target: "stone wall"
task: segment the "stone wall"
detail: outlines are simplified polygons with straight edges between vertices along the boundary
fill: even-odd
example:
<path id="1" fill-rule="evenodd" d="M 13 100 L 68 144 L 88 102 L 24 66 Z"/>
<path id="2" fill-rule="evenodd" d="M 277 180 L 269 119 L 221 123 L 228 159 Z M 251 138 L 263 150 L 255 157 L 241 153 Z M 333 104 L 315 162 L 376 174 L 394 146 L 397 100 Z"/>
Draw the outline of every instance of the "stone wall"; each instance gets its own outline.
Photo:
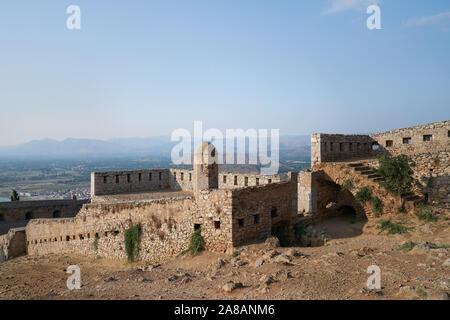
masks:
<path id="1" fill-rule="evenodd" d="M 94 201 L 96 196 L 155 191 L 167 189 L 189 191 L 193 190 L 193 169 L 159 169 L 157 170 L 120 171 L 112 172 L 97 172 L 91 174 L 91 190 Z M 263 175 L 250 173 L 246 174 L 241 173 L 221 172 L 218 175 L 218 185 L 220 189 L 230 189 L 270 184 L 285 181 L 288 179 L 286 174 L 270 175 Z M 161 180 L 158 179 L 161 172 Z"/>
<path id="2" fill-rule="evenodd" d="M 392 155 L 406 154 L 406 155 L 419 153 L 432 152 L 450 149 L 450 120 L 445 121 L 418 126 L 407 128 L 394 130 L 371 135 L 374 140 L 378 142 L 380 148 L 377 153 L 385 153 Z"/>
<path id="3" fill-rule="evenodd" d="M 166 189 L 170 188 L 170 169 L 158 169 L 156 170 L 145 170 L 125 171 L 95 172 L 91 173 L 91 197 L 114 194 L 131 193 Z"/>
<path id="4" fill-rule="evenodd" d="M 85 204 L 76 218 L 56 219 L 41 219 L 31 220 L 26 228 L 27 246 L 30 255 L 40 255 L 50 253 L 74 253 L 120 259 L 126 259 L 124 244 L 124 231 L 132 225 L 140 224 L 142 230 L 139 259 L 152 262 L 160 262 L 187 249 L 190 236 L 195 229 L 200 228 L 205 241 L 207 250 L 215 252 L 231 252 L 235 246 L 258 239 L 263 239 L 269 235 L 274 224 L 283 223 L 286 228 L 290 227 L 290 221 L 297 214 L 297 182 L 296 175 L 292 174 L 287 182 L 243 188 L 202 190 L 197 193 L 196 197 L 186 195 L 184 199 L 149 200 L 144 202 L 100 203 Z M 259 219 L 255 225 L 254 215 L 259 215 Z"/>
<path id="5" fill-rule="evenodd" d="M 281 228 L 288 239 L 280 239 L 280 241 L 286 240 L 286 244 L 291 240 L 292 232 L 292 223 L 297 215 L 297 175 L 294 173 L 290 173 L 291 177 L 290 181 L 273 184 L 243 188 L 233 190 L 233 245 L 238 246 L 247 243 L 264 239 L 274 233 L 281 238 L 283 235 L 277 234 L 280 228 Z"/>
<path id="6" fill-rule="evenodd" d="M 371 218 L 375 216 L 373 209 L 370 203 L 359 203 L 355 198 L 356 193 L 363 187 L 370 187 L 372 191 L 372 197 L 378 197 L 382 202 L 382 210 L 381 215 L 391 213 L 397 213 L 399 208 L 403 203 L 400 196 L 393 196 L 383 188 L 376 182 L 354 171 L 354 169 L 344 162 L 336 162 L 332 163 L 324 163 L 318 164 L 313 168 L 317 173 L 315 177 L 315 183 L 316 187 L 312 190 L 316 200 L 314 216 L 317 221 L 339 213 L 339 209 L 345 206 L 353 208 L 357 216 Z M 357 162 L 374 168 L 374 160 L 357 161 Z M 341 188 L 345 181 L 351 182 L 352 188 L 346 190 Z"/>
<path id="7" fill-rule="evenodd" d="M 44 200 L 40 201 L 24 201 L 4 202 L 0 203 L 0 222 L 10 222 L 26 220 L 38 218 L 50 218 L 69 217 L 73 217 L 78 213 L 82 206 L 84 204 L 88 202 L 88 200 Z"/>
<path id="8" fill-rule="evenodd" d="M 72 219 L 32 220 L 26 228 L 29 254 L 64 253 L 73 252 L 95 256 L 97 255 L 117 259 L 126 259 L 126 254 L 124 248 L 124 232 L 132 224 L 140 224 L 142 229 L 140 259 L 152 262 L 162 261 L 187 249 L 190 236 L 195 228 L 201 228 L 203 237 L 205 238 L 207 251 L 223 252 L 232 247 L 231 226 L 232 195 L 230 190 L 201 191 L 196 202 L 191 196 L 181 200 L 156 200 L 143 203 L 136 202 L 108 204 L 93 204 L 85 205 L 78 216 Z M 97 248 L 93 245 L 97 240 Z"/>
<path id="9" fill-rule="evenodd" d="M 179 190 L 192 191 L 193 189 L 193 170 L 179 169 L 170 169 L 170 181 L 169 179 L 170 188 L 174 190 Z"/>
<path id="10" fill-rule="evenodd" d="M 223 172 L 219 172 L 219 188 L 227 189 L 242 188 L 242 187 L 255 186 L 270 184 L 284 181 L 288 181 L 288 177 L 286 174 L 272 175 L 247 174 L 237 173 Z"/>
<path id="11" fill-rule="evenodd" d="M 446 207 L 450 207 L 450 150 L 444 151 L 428 152 L 409 155 L 416 165 L 413 167 L 414 173 L 414 177 L 421 182 L 424 187 L 422 191 L 427 193 L 429 201 L 436 205 L 442 205 Z"/>
<path id="12" fill-rule="evenodd" d="M 15 228 L 9 230 L 8 234 L 0 236 L 0 262 L 13 258 L 21 256 L 27 254 L 27 249 L 25 232 L 25 228 Z"/>
<path id="13" fill-rule="evenodd" d="M 450 120 L 406 128 L 393 130 L 375 134 L 367 135 L 320 134 L 311 134 L 311 160 L 312 166 L 321 162 L 332 162 L 336 161 L 361 159 L 382 154 L 396 155 L 403 154 L 407 155 L 412 154 L 445 150 L 449 150 L 450 146 Z"/>
<path id="14" fill-rule="evenodd" d="M 374 141 L 369 135 L 354 135 L 332 134 L 311 134 L 311 165 L 313 166 L 318 163 L 323 162 L 329 162 L 369 157 L 373 155 L 372 149 L 372 145 Z"/>
<path id="15" fill-rule="evenodd" d="M 322 176 L 323 172 L 317 171 L 305 170 L 300 172 L 298 182 L 298 212 L 305 215 L 311 214 L 317 211 L 317 206 L 316 208 L 317 200 L 317 193 L 313 192 L 313 190 L 316 190 L 318 186 L 317 181 L 319 181 Z"/>

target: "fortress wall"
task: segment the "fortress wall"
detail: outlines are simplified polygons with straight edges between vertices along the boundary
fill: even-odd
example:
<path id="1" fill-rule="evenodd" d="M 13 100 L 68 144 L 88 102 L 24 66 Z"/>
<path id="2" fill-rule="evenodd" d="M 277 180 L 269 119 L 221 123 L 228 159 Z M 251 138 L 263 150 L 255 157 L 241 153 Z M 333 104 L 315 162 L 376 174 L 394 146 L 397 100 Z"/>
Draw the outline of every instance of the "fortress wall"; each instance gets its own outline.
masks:
<path id="1" fill-rule="evenodd" d="M 371 135 L 354 135 L 332 134 L 312 134 L 311 139 L 311 159 L 312 165 L 322 162 L 330 162 L 363 158 L 384 154 L 388 154 L 394 156 L 401 154 L 409 155 L 418 153 L 431 152 L 442 150 L 449 150 L 450 146 L 450 120 L 407 128 L 393 130 Z"/>
<path id="2" fill-rule="evenodd" d="M 156 170 L 117 171 L 105 172 L 95 172 L 91 173 L 91 197 L 102 195 L 118 194 L 139 192 L 152 191 L 170 188 L 170 169 L 158 169 Z"/>
<path id="3" fill-rule="evenodd" d="M 425 191 L 428 192 L 429 201 L 435 204 L 439 204 L 450 208 L 450 150 L 442 151 L 428 152 L 409 155 L 411 159 L 415 162 L 415 166 L 413 167 L 414 173 L 414 177 L 422 183 L 425 187 Z"/>
<path id="4" fill-rule="evenodd" d="M 445 121 L 418 126 L 394 130 L 371 135 L 371 136 L 380 146 L 378 153 L 386 153 L 393 156 L 401 154 L 406 154 L 406 155 L 419 153 L 439 151 L 440 150 L 450 150 L 450 120 Z"/>
<path id="5" fill-rule="evenodd" d="M 181 169 L 170 169 L 170 179 L 169 177 L 170 188 L 174 190 L 192 191 L 193 189 L 193 170 Z"/>
<path id="6" fill-rule="evenodd" d="M 208 250 L 222 253 L 232 247 L 231 236 L 231 215 L 232 205 L 231 191 L 225 190 L 202 191 L 196 201 L 189 197 L 182 200 L 159 200 L 143 203 L 90 204 L 85 206 L 77 217 L 70 219 L 32 220 L 26 228 L 28 251 L 30 255 L 40 255 L 50 253 L 74 253 L 120 259 L 126 259 L 126 255 L 124 243 L 124 232 L 132 224 L 140 224 L 142 229 L 139 259 L 152 262 L 162 261 L 187 249 L 190 236 L 196 227 L 200 227 Z"/>
<path id="7" fill-rule="evenodd" d="M 321 162 L 331 162 L 338 161 L 361 158 L 366 158 L 372 156 L 372 144 L 374 140 L 369 135 L 354 135 L 332 134 L 311 134 L 311 166 Z"/>
<path id="8" fill-rule="evenodd" d="M 286 174 L 276 175 L 271 175 L 247 174 L 237 173 L 223 172 L 219 172 L 219 189 L 229 189 L 240 188 L 249 186 L 253 186 L 264 185 L 286 181 L 287 177 Z"/>
<path id="9" fill-rule="evenodd" d="M 292 233 L 292 221 L 297 217 L 297 178 L 295 173 L 293 173 L 293 179 L 289 182 L 284 182 L 260 186 L 256 186 L 238 189 L 233 190 L 233 245 L 237 246 L 254 241 L 263 240 L 272 234 L 274 227 L 280 226 L 286 229 L 286 234 Z"/>
<path id="10" fill-rule="evenodd" d="M 185 169 L 161 169 L 157 170 L 122 171 L 118 172 L 99 172 L 91 174 L 91 196 L 119 194 L 152 191 L 167 189 L 189 191 L 193 191 L 193 170 Z M 286 180 L 285 174 L 277 175 L 266 175 L 219 172 L 219 189 L 229 189 L 261 185 L 280 182 Z M 161 171 L 161 180 L 159 180 L 159 174 Z M 116 176 L 119 176 L 117 184 Z M 141 180 L 138 179 L 140 174 Z"/>
<path id="11" fill-rule="evenodd" d="M 73 217 L 78 213 L 82 206 L 84 204 L 88 202 L 88 200 L 43 200 L 41 201 L 22 201 L 6 202 L 0 203 L 0 222 L 11 222 L 20 221 L 38 218 L 71 217 Z"/>

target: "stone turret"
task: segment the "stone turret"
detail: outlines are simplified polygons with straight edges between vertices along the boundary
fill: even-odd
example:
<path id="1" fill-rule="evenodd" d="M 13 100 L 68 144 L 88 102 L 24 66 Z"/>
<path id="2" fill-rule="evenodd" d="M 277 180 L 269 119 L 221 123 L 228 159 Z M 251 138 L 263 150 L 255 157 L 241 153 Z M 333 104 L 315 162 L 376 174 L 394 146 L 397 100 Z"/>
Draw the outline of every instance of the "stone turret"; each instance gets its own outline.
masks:
<path id="1" fill-rule="evenodd" d="M 197 147 L 194 153 L 193 176 L 193 189 L 196 194 L 200 191 L 204 190 L 217 189 L 218 187 L 218 157 L 215 146 L 208 142 L 204 142 Z"/>

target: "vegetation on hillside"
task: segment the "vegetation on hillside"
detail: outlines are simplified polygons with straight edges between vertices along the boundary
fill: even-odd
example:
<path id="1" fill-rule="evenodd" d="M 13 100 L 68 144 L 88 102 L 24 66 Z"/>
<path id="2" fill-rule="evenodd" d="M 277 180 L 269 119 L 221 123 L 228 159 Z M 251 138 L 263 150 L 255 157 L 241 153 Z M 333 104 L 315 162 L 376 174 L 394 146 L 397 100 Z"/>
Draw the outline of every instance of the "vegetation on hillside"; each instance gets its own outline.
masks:
<path id="1" fill-rule="evenodd" d="M 414 213 L 419 219 L 420 220 L 427 222 L 435 222 L 438 220 L 437 219 L 431 208 L 427 205 L 423 203 L 418 203 L 420 204 L 416 204 L 414 208 Z"/>
<path id="2" fill-rule="evenodd" d="M 408 233 L 408 232 L 411 228 L 406 227 L 403 223 L 400 222 L 396 223 L 393 222 L 389 219 L 385 220 L 383 220 L 377 225 L 377 229 L 379 229 L 381 233 L 382 232 L 386 231 L 388 235 L 389 234 L 401 234 Z"/>

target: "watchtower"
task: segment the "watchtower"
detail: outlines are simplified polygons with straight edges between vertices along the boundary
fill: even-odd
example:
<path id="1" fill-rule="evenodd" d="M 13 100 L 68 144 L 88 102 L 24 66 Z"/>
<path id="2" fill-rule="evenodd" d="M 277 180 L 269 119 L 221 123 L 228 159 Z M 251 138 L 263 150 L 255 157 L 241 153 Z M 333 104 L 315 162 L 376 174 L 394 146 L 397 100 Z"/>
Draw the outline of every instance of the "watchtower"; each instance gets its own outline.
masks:
<path id="1" fill-rule="evenodd" d="M 193 185 L 194 193 L 204 190 L 217 189 L 218 187 L 218 156 L 214 145 L 208 142 L 204 142 L 196 148 L 194 153 L 193 176 Z"/>

